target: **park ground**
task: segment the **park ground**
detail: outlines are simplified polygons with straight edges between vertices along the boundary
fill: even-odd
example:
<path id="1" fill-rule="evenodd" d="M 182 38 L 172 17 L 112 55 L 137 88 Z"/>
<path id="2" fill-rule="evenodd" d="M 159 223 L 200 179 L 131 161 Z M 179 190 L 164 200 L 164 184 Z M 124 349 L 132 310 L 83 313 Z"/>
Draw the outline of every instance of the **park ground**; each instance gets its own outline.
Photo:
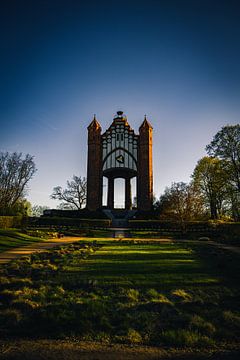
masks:
<path id="1" fill-rule="evenodd" d="M 13 261 L 0 267 L 0 294 L 1 298 L 0 313 L 0 359 L 135 359 L 237 359 L 239 355 L 240 317 L 239 307 L 240 293 L 240 255 L 205 243 L 173 241 L 163 241 L 156 239 L 117 239 L 89 238 L 40 253 L 35 253 Z"/>

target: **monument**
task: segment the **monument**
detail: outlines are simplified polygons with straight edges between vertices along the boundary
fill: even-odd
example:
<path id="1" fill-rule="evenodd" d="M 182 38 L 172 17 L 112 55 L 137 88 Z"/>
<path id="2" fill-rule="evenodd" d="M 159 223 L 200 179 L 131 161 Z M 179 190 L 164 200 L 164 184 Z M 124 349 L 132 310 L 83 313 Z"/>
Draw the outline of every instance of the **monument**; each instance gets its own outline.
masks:
<path id="1" fill-rule="evenodd" d="M 91 211 L 95 211 L 102 208 L 103 181 L 103 177 L 108 178 L 107 209 L 114 210 L 114 179 L 121 178 L 125 179 L 125 209 L 129 211 L 132 207 L 131 190 L 131 178 L 136 177 L 137 187 L 137 209 L 141 211 L 151 211 L 153 196 L 152 154 L 152 127 L 145 116 L 144 120 L 139 129 L 139 135 L 135 133 L 128 123 L 127 118 L 122 111 L 118 111 L 109 128 L 101 135 L 102 129 L 95 116 L 88 127 L 88 154 L 87 177 L 87 209 Z"/>

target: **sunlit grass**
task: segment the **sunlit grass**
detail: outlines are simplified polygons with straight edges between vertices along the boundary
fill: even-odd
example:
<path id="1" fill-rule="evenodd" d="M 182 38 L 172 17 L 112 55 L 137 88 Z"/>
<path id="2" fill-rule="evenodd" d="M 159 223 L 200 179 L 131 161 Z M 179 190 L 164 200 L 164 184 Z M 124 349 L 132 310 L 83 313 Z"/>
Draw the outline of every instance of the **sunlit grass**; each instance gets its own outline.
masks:
<path id="1" fill-rule="evenodd" d="M 205 286 L 208 284 L 219 284 L 219 277 L 209 276 L 209 272 L 204 272 L 202 264 L 198 257 L 191 248 L 187 248 L 180 244 L 175 243 L 161 244 L 148 244 L 142 245 L 132 243 L 126 244 L 122 244 L 117 242 L 103 241 L 99 242 L 104 246 L 81 264 L 81 270 L 69 265 L 68 270 L 75 273 L 79 271 L 80 281 L 86 282 L 88 278 L 96 279 L 99 285 L 132 286 L 141 286 L 145 287 L 149 286 L 166 290 L 174 284 L 178 284 L 184 287 Z"/>
<path id="2" fill-rule="evenodd" d="M 23 233 L 16 229 L 0 229 L 0 252 L 2 252 L 15 247 L 24 246 L 34 242 L 43 241 L 43 240 L 37 237 L 35 237 L 29 236 Z"/>
<path id="3" fill-rule="evenodd" d="M 82 339 L 113 342 L 165 346 L 205 347 L 234 342 L 239 336 L 240 330 L 238 301 L 240 297 L 239 280 L 239 257 L 231 255 L 231 260 L 220 251 L 205 244 L 146 242 L 139 244 L 131 240 L 123 242 L 93 238 L 55 250 L 33 255 L 9 264 L 0 280 L 2 301 L 2 311 L 0 307 L 0 321 L 8 323 L 6 331 L 7 336 L 17 334 L 47 336 L 67 336 L 71 335 L 78 336 Z"/>

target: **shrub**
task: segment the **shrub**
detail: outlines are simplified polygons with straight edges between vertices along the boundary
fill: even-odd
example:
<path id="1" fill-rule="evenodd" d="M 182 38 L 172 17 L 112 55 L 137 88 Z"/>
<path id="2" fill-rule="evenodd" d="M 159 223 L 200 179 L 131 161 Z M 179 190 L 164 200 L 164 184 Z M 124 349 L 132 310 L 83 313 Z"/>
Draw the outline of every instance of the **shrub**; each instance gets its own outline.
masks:
<path id="1" fill-rule="evenodd" d="M 217 331 L 216 330 L 215 326 L 211 323 L 207 321 L 206 321 L 201 317 L 197 315 L 194 315 L 191 319 L 191 320 L 189 325 L 191 330 L 195 330 L 200 332 L 201 333 L 205 333 L 209 335 L 213 334 Z"/>
<path id="2" fill-rule="evenodd" d="M 28 286 L 27 287 L 32 285 L 32 280 L 29 278 L 22 278 L 12 277 L 14 278 L 10 278 L 9 281 L 8 285 L 6 284 L 9 290 L 10 289 L 17 289 Z"/>
<path id="3" fill-rule="evenodd" d="M 139 298 L 139 291 L 135 289 L 131 288 L 129 289 L 128 289 L 126 293 L 127 297 L 130 302 L 138 302 Z"/>
<path id="4" fill-rule="evenodd" d="M 215 343 L 214 342 L 213 340 L 206 336 L 201 335 L 197 332 L 184 329 L 179 329 L 175 330 L 169 330 L 162 332 L 162 333 L 160 337 L 163 343 L 170 346 L 186 347 L 197 346 L 211 346 Z"/>
<path id="5" fill-rule="evenodd" d="M 22 216 L 0 216 L 0 228 L 6 229 L 9 228 L 18 228 L 22 226 Z"/>
<path id="6" fill-rule="evenodd" d="M 172 302 L 164 295 L 160 293 L 159 293 L 154 289 L 149 289 L 146 294 L 148 299 L 153 302 L 163 303 L 164 304 L 172 304 Z"/>
<path id="7" fill-rule="evenodd" d="M 223 313 L 223 318 L 225 323 L 230 327 L 236 329 L 240 329 L 240 317 L 239 315 L 234 313 L 231 311 L 226 311 L 224 312 Z"/>
<path id="8" fill-rule="evenodd" d="M 171 292 L 171 293 L 173 297 L 173 299 L 174 299 L 181 302 L 188 302 L 192 301 L 192 296 L 189 292 L 188 294 L 184 289 L 177 289 Z"/>
<path id="9" fill-rule="evenodd" d="M 104 332 L 99 332 L 101 333 L 97 333 L 95 337 L 95 341 L 98 341 L 104 344 L 109 344 L 111 343 L 111 339 L 110 335 Z"/>
<path id="10" fill-rule="evenodd" d="M 29 229 L 24 232 L 29 236 L 36 237 L 46 239 L 53 238 L 57 238 L 58 236 L 58 232 L 54 231 L 45 231 L 37 229 L 33 229 L 29 230 Z"/>
<path id="11" fill-rule="evenodd" d="M 19 324 L 19 323 L 22 319 L 22 314 L 19 310 L 15 309 L 8 309 L 0 311 L 0 322 L 1 326 L 3 323 L 5 327 L 10 329 L 13 327 L 14 327 Z"/>
<path id="12" fill-rule="evenodd" d="M 138 344 L 142 343 L 143 340 L 141 334 L 137 331 L 131 328 L 128 331 L 127 336 L 126 338 L 129 343 L 134 344 Z"/>
<path id="13" fill-rule="evenodd" d="M 2 287 L 8 285 L 10 283 L 10 279 L 4 276 L 0 276 L 0 287 Z"/>
<path id="14" fill-rule="evenodd" d="M 24 312 L 24 313 L 28 313 L 33 310 L 40 307 L 41 305 L 40 303 L 29 299 L 16 299 L 18 300 L 13 300 L 12 304 L 14 307 L 15 308 Z"/>

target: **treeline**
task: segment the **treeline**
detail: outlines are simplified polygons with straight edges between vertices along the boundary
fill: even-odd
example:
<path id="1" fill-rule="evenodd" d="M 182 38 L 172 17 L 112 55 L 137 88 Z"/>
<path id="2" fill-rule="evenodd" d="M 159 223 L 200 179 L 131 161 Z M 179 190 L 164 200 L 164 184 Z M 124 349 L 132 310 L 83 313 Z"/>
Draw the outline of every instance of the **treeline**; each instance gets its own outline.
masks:
<path id="1" fill-rule="evenodd" d="M 154 204 L 155 210 L 161 219 L 176 220 L 182 222 L 194 220 L 218 219 L 240 221 L 240 125 L 238 124 L 233 126 L 229 125 L 223 127 L 214 137 L 210 144 L 206 146 L 207 155 L 199 160 L 193 172 L 191 181 L 189 184 L 181 182 L 175 183 L 165 189 L 164 193 Z"/>

